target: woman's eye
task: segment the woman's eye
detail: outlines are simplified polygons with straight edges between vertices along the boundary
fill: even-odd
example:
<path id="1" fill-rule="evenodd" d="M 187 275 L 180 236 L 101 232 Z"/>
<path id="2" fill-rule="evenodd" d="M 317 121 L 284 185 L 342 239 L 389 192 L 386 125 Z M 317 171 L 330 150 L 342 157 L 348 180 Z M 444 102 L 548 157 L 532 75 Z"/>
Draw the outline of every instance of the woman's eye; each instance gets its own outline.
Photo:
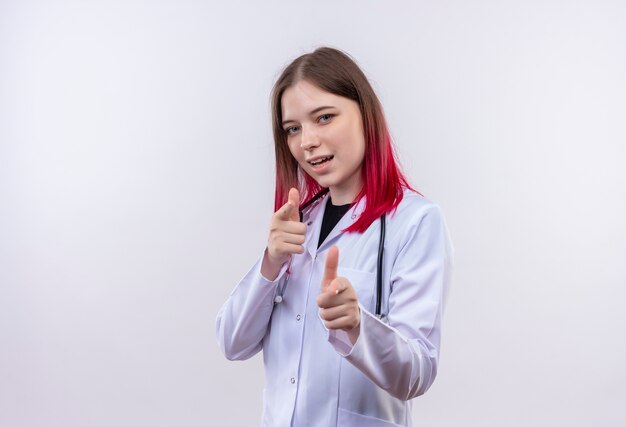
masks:
<path id="1" fill-rule="evenodd" d="M 298 128 L 294 126 L 284 129 L 288 136 L 289 135 L 295 134 L 297 132 Z"/>
<path id="2" fill-rule="evenodd" d="M 325 114 L 319 117 L 319 121 L 320 123 L 324 123 L 330 121 L 332 119 L 333 115 L 329 114 Z"/>

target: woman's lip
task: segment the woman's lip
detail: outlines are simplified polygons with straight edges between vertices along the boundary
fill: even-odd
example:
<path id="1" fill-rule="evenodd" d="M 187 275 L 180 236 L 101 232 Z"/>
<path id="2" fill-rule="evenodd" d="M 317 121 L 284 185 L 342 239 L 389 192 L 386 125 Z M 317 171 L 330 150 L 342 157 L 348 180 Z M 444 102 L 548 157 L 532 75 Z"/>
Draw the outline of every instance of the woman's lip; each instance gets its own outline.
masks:
<path id="1" fill-rule="evenodd" d="M 334 158 L 331 158 L 331 159 L 327 161 L 317 165 L 310 165 L 311 169 L 316 173 L 321 173 L 326 172 Z"/>
<path id="2" fill-rule="evenodd" d="M 328 155 L 323 155 L 314 157 L 307 160 L 306 159 L 307 163 L 312 164 L 312 162 L 316 162 L 323 159 L 335 157 L 334 156 L 330 154 Z"/>

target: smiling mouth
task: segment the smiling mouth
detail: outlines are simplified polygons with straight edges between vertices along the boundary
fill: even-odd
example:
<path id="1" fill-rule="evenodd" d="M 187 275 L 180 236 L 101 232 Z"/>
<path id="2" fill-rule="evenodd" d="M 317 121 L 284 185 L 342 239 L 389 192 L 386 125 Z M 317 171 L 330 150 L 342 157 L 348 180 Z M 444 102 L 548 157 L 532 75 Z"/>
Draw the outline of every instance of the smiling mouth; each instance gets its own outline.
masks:
<path id="1" fill-rule="evenodd" d="M 324 157 L 316 160 L 314 161 L 309 161 L 308 163 L 313 166 L 317 166 L 327 162 L 328 161 L 333 159 L 335 157 L 332 155 L 330 156 Z"/>

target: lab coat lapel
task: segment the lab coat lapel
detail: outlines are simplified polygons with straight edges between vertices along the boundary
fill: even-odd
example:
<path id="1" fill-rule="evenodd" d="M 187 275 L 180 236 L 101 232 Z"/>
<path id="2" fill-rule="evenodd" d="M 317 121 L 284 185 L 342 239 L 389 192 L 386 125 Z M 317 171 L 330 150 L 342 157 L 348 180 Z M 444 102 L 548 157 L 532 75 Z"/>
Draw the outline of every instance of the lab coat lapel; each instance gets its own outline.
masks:
<path id="1" fill-rule="evenodd" d="M 323 251 L 332 246 L 334 241 L 345 232 L 344 230 L 352 225 L 357 220 L 364 209 L 365 205 L 365 197 L 362 197 L 360 201 L 351 208 L 345 214 L 331 231 L 319 248 L 319 251 Z M 320 217 L 324 217 L 321 213 Z M 319 238 L 319 231 L 317 235 Z M 330 197 L 328 197 L 329 201 Z"/>
<path id="2" fill-rule="evenodd" d="M 307 223 L 307 236 L 304 245 L 305 252 L 309 254 L 312 258 L 315 258 L 317 251 L 317 245 L 319 238 L 322 220 L 326 204 L 330 198 L 328 195 L 325 195 L 321 201 L 316 206 L 312 208 L 308 217 L 303 219 L 306 225 Z"/>

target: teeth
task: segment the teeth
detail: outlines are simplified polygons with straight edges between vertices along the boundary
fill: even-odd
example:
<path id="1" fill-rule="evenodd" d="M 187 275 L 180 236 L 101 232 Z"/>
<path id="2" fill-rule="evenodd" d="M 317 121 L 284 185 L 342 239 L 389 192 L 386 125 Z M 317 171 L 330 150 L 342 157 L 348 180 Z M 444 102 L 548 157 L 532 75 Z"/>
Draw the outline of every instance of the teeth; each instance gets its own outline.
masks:
<path id="1" fill-rule="evenodd" d="M 311 165 L 317 165 L 327 161 L 331 159 L 334 156 L 330 156 L 326 157 L 319 159 L 315 161 L 310 162 Z"/>

